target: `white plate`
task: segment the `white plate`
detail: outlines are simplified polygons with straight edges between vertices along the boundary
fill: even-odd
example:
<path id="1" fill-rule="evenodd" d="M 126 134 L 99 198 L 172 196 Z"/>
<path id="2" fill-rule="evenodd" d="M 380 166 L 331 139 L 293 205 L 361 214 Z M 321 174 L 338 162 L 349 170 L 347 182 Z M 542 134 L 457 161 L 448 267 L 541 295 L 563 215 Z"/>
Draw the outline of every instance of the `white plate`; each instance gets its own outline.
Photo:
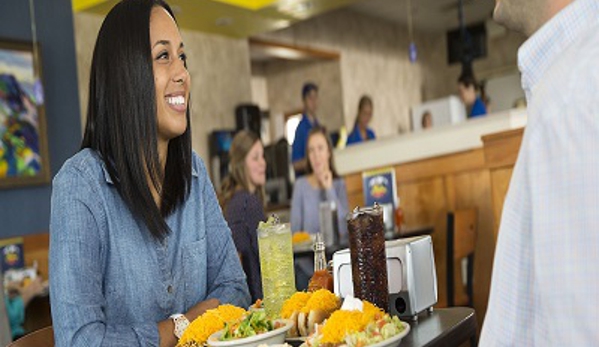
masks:
<path id="1" fill-rule="evenodd" d="M 287 332 L 293 326 L 293 322 L 289 320 L 280 319 L 275 321 L 285 323 L 285 325 L 272 331 L 250 337 L 225 341 L 219 341 L 220 336 L 224 333 L 224 329 L 212 334 L 207 340 L 207 344 L 212 347 L 255 347 L 262 344 L 271 345 L 283 344 L 285 341 L 285 336 Z"/>

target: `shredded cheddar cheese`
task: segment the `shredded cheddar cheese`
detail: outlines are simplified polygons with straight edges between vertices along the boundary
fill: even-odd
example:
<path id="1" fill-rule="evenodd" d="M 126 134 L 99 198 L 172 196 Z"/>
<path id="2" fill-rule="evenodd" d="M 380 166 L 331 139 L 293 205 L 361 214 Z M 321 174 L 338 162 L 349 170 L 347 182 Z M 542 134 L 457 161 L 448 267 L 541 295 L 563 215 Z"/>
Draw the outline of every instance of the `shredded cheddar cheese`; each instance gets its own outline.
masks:
<path id="1" fill-rule="evenodd" d="M 352 311 L 338 310 L 331 315 L 322 329 L 322 338 L 321 343 L 337 344 L 343 342 L 347 334 L 360 331 L 364 329 L 365 325 L 362 320 L 362 312 L 356 310 Z"/>
<path id="2" fill-rule="evenodd" d="M 364 326 L 365 326 L 370 322 L 372 322 L 382 318 L 385 313 L 380 309 L 371 303 L 367 301 L 363 300 L 362 320 L 361 321 Z"/>
<path id="3" fill-rule="evenodd" d="M 363 331 L 369 323 L 373 322 L 383 317 L 385 313 L 380 309 L 371 303 L 363 300 L 363 307 L 362 311 L 354 310 L 339 310 L 334 312 L 329 318 L 322 329 L 322 343 L 338 344 L 343 342 L 347 334 Z"/>
<path id="4" fill-rule="evenodd" d="M 338 297 L 334 294 L 328 290 L 324 289 L 319 289 L 313 293 L 305 305 L 301 310 L 302 312 L 307 313 L 313 310 L 321 310 L 327 312 L 332 312 L 338 309 L 340 305 L 340 301 Z"/>
<path id="5" fill-rule="evenodd" d="M 281 318 L 287 319 L 291 317 L 292 314 L 296 311 L 300 311 L 306 304 L 311 297 L 312 293 L 301 292 L 297 292 L 290 297 L 290 298 L 285 301 L 280 312 Z"/>
<path id="6" fill-rule="evenodd" d="M 224 328 L 226 322 L 238 320 L 247 313 L 244 309 L 231 305 L 222 305 L 215 309 L 208 310 L 192 322 L 181 337 L 177 345 L 179 347 L 196 347 L 204 344 L 210 335 Z"/>

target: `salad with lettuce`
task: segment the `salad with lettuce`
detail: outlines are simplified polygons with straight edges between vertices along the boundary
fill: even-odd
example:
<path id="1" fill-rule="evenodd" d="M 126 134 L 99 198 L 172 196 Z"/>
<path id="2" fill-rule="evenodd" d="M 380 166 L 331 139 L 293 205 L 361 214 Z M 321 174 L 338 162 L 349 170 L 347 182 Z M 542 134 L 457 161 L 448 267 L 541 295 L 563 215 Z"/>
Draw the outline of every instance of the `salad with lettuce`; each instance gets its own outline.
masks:
<path id="1" fill-rule="evenodd" d="M 273 322 L 272 320 L 268 319 L 264 310 L 256 310 L 247 315 L 241 320 L 226 323 L 224 332 L 219 339 L 221 341 L 226 341 L 250 337 L 271 331 L 282 326 L 282 324 L 278 322 Z"/>
<path id="2" fill-rule="evenodd" d="M 363 347 L 379 343 L 398 335 L 403 332 L 406 328 L 398 317 L 385 314 L 380 315 L 361 327 L 353 319 L 359 318 L 359 311 L 346 311 L 344 314 L 345 318 L 339 318 L 341 315 L 329 318 L 323 326 L 317 325 L 315 333 L 307 338 L 306 343 L 306 347 Z M 333 327 L 326 325 L 331 323 L 334 322 Z"/>
<path id="3" fill-rule="evenodd" d="M 345 341 L 348 347 L 363 347 L 381 342 L 398 334 L 404 330 L 404 326 L 397 316 L 390 317 L 390 315 L 386 314 L 379 320 L 369 323 L 363 331 L 351 333 L 345 336 Z"/>

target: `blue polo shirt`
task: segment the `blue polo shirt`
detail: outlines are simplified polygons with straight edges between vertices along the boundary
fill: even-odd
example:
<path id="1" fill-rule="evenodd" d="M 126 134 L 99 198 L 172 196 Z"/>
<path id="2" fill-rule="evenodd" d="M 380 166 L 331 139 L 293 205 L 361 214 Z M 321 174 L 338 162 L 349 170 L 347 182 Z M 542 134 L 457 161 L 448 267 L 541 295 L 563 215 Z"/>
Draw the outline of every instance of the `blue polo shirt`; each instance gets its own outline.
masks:
<path id="1" fill-rule="evenodd" d="M 369 140 L 375 139 L 375 135 L 372 129 L 368 128 L 366 129 L 367 137 L 366 139 L 363 139 L 358 127 L 356 125 L 353 130 L 349 135 L 347 139 L 347 145 L 349 145 L 359 143 L 364 141 Z"/>
<path id="2" fill-rule="evenodd" d="M 296 129 L 295 134 L 294 141 L 292 145 L 292 162 L 294 163 L 305 158 L 306 156 L 306 150 L 308 134 L 313 127 L 318 125 L 318 122 L 315 118 L 314 123 L 311 123 L 306 114 L 303 114 L 301 120 Z"/>
<path id="3" fill-rule="evenodd" d="M 487 113 L 486 107 L 481 98 L 477 97 L 474 104 L 473 105 L 469 118 L 472 118 L 486 115 Z"/>

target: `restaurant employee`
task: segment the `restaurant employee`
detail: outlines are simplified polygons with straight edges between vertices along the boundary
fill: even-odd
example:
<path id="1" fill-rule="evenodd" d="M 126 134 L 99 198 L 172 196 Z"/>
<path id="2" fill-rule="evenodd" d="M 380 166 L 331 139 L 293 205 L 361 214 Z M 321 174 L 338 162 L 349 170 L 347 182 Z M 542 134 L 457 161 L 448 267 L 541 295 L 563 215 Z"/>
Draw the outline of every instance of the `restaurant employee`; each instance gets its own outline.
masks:
<path id="1" fill-rule="evenodd" d="M 471 73 L 463 73 L 458 80 L 458 89 L 460 98 L 467 108 L 467 112 L 468 118 L 473 118 L 483 116 L 487 114 L 487 110 L 486 106 L 481 97 L 477 95 L 477 91 L 478 87 L 476 80 Z"/>
<path id="2" fill-rule="evenodd" d="M 308 134 L 312 128 L 319 125 L 316 113 L 318 106 L 318 86 L 311 82 L 307 82 L 302 89 L 302 97 L 304 108 L 304 113 L 302 114 L 302 118 L 296 129 L 294 139 L 292 146 L 292 162 L 296 177 L 303 175 L 307 169 L 306 145 Z"/>
<path id="3" fill-rule="evenodd" d="M 373 113 L 373 103 L 371 98 L 367 95 L 363 95 L 359 101 L 358 108 L 358 112 L 355 119 L 354 126 L 353 130 L 348 137 L 347 141 L 347 145 L 349 145 L 364 142 L 362 141 L 374 140 L 376 137 L 374 132 L 368 125 L 372 119 Z"/>
<path id="4" fill-rule="evenodd" d="M 87 121 L 81 150 L 63 165 L 53 182 L 50 229 L 50 290 L 55 341 L 57 347 L 100 346 L 174 346 L 189 322 L 220 303 L 230 303 L 243 307 L 249 306 L 249 293 L 230 231 L 223 217 L 203 162 L 191 149 L 189 100 L 191 81 L 187 68 L 185 48 L 172 12 L 167 4 L 159 0 L 124 0 L 116 5 L 107 15 L 100 29 L 93 55 Z"/>

